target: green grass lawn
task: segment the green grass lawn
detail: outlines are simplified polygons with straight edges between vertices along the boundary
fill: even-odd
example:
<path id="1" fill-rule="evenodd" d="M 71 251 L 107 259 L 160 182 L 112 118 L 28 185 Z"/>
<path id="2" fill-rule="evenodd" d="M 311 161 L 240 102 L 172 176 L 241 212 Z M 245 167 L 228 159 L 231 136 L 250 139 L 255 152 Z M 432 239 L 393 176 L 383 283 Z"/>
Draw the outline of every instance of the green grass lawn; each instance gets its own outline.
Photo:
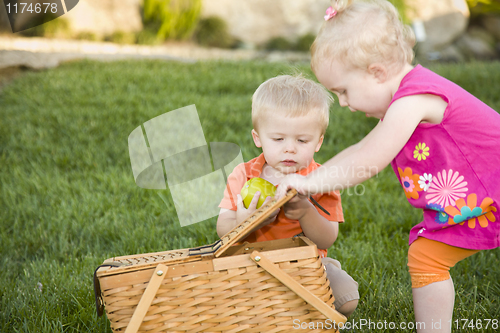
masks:
<path id="1" fill-rule="evenodd" d="M 94 306 L 92 276 L 94 269 L 108 257 L 191 247 L 216 241 L 215 218 L 181 229 L 171 200 L 166 206 L 153 190 L 145 190 L 135 186 L 128 154 L 127 139 L 130 132 L 145 121 L 171 110 L 196 103 L 207 142 L 234 142 L 241 147 L 244 159 L 248 160 L 260 153 L 251 140 L 251 96 L 260 83 L 273 76 L 301 70 L 312 76 L 307 64 L 293 66 L 281 63 L 236 62 L 232 63 L 202 62 L 194 64 L 154 61 L 132 61 L 105 63 L 83 61 L 65 64 L 52 70 L 25 73 L 0 91 L 0 331 L 8 332 L 111 332 L 106 317 L 97 318 Z M 362 186 L 363 195 L 353 195 L 353 190 L 342 193 L 346 222 L 341 227 L 340 237 L 329 251 L 358 282 L 361 298 L 358 309 L 351 319 L 358 322 L 363 319 L 379 322 L 414 321 L 409 275 L 406 268 L 409 229 L 421 220 L 421 213 L 409 205 L 393 172 L 388 168 Z M 480 253 L 459 263 L 452 271 L 456 292 L 455 319 L 500 319 L 500 249 Z M 456 82 L 500 112 L 500 62 L 437 66 L 432 69 Z M 374 120 L 334 105 L 324 144 L 315 159 L 321 163 L 361 138 L 376 124 Z M 473 333 L 479 330 L 460 330 Z"/>

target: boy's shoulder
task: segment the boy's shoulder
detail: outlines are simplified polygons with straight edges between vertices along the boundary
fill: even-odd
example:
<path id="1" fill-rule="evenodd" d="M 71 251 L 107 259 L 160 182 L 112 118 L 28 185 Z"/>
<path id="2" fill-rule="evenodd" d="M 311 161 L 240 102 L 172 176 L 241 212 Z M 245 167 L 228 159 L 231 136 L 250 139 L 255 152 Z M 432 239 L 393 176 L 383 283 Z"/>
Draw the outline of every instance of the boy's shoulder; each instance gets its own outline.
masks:
<path id="1" fill-rule="evenodd" d="M 244 167 L 244 170 L 246 174 L 249 178 L 258 177 L 259 177 L 262 172 L 264 166 L 266 162 L 266 161 L 262 152 L 260 155 L 254 158 L 247 162 L 243 163 Z"/>
<path id="2" fill-rule="evenodd" d="M 303 175 L 303 176 L 307 175 L 321 166 L 322 165 L 318 163 L 313 159 L 309 165 L 305 168 L 297 172 L 297 174 Z"/>
<path id="3" fill-rule="evenodd" d="M 246 162 L 241 163 L 236 166 L 231 173 L 231 175 L 243 175 L 248 178 L 259 177 L 262 171 L 262 169 L 265 163 L 265 158 L 262 154 Z"/>

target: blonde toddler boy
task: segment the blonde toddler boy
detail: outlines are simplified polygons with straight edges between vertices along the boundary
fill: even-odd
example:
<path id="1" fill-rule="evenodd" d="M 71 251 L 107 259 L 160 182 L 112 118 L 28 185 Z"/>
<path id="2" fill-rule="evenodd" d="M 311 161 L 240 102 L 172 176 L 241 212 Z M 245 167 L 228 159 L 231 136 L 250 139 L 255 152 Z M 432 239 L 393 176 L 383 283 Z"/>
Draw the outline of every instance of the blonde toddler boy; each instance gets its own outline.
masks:
<path id="1" fill-rule="evenodd" d="M 252 135 L 255 145 L 263 150 L 262 154 L 246 163 L 239 164 L 228 178 L 228 184 L 222 201 L 219 206 L 221 210 L 217 223 L 217 233 L 222 236 L 244 220 L 255 211 L 260 192 L 257 192 L 249 207 L 245 208 L 240 193 L 241 189 L 246 181 L 255 177 L 261 177 L 277 186 L 286 175 L 295 173 L 306 175 L 321 166 L 313 160 L 314 153 L 320 150 L 329 121 L 329 107 L 332 101 L 330 94 L 320 85 L 300 75 L 296 76 L 283 75 L 267 80 L 257 89 L 252 98 L 252 120 L 253 126 Z M 303 234 L 316 244 L 325 265 L 335 300 L 335 309 L 347 316 L 353 313 L 359 300 L 358 284 L 342 269 L 338 261 L 327 257 L 327 250 L 336 240 L 338 233 L 338 223 L 343 222 L 343 217 L 340 194 L 336 191 L 312 196 L 316 201 L 330 213 L 330 216 L 315 207 L 307 196 L 296 196 L 281 209 L 276 211 L 244 240 L 250 242 L 258 242 L 292 237 Z"/>

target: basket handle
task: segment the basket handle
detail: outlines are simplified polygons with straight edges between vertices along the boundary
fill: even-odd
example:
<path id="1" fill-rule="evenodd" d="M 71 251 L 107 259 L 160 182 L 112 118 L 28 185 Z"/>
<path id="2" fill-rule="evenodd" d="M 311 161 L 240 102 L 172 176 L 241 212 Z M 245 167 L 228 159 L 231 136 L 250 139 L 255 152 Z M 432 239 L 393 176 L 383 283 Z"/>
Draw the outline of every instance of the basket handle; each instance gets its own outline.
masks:
<path id="1" fill-rule="evenodd" d="M 253 261 L 282 283 L 321 313 L 327 318 L 333 321 L 333 324 L 338 328 L 340 323 L 344 324 L 347 320 L 347 318 L 333 308 L 328 305 L 319 298 L 304 287 L 290 276 L 275 265 L 261 253 L 257 251 L 253 251 L 250 256 Z"/>
<path id="2" fill-rule="evenodd" d="M 164 278 L 167 274 L 168 269 L 167 265 L 159 264 L 154 271 L 146 289 L 139 302 L 127 327 L 124 333 L 137 333 L 156 294 Z"/>

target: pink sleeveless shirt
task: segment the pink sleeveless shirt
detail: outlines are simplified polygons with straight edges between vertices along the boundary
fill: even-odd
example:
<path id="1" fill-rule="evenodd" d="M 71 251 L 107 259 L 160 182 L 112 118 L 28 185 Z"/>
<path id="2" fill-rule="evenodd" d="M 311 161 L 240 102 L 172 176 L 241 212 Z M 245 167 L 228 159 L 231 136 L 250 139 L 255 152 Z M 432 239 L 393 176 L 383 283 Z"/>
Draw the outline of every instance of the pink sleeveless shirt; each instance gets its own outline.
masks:
<path id="1" fill-rule="evenodd" d="M 411 229 L 409 240 L 410 244 L 420 236 L 458 247 L 470 249 L 491 249 L 500 246 L 500 115 L 494 110 L 466 91 L 450 81 L 419 65 L 405 76 L 391 103 L 402 97 L 419 94 L 431 94 L 439 96 L 448 103 L 441 124 L 420 123 L 405 146 L 394 159 L 391 164 L 403 188 L 408 201 L 415 207 L 423 210 L 423 221 Z"/>

